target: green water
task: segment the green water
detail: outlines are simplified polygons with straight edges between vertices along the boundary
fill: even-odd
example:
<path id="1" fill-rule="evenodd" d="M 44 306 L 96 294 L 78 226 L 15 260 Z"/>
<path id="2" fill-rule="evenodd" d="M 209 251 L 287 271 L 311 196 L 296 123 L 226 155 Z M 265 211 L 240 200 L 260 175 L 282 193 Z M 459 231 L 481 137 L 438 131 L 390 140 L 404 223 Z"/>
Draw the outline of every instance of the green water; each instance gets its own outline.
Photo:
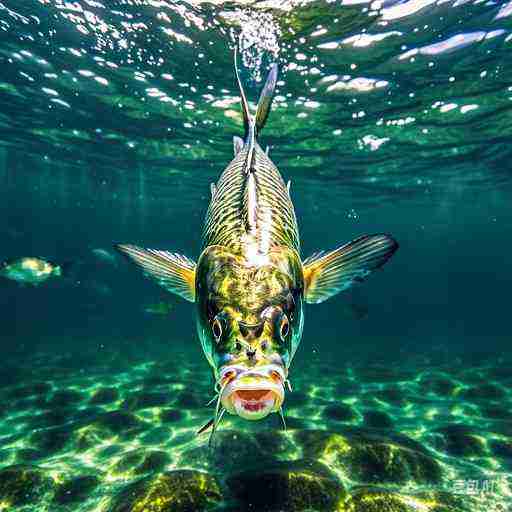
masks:
<path id="1" fill-rule="evenodd" d="M 0 373 L 0 510 L 104 512 L 264 511 L 413 512 L 506 512 L 512 504 L 512 368 L 510 314 L 512 212 L 511 208 L 512 2 L 470 0 L 226 2 L 138 0 L 0 0 L 0 261 L 35 255 L 64 266 L 64 275 L 35 287 L 3 279 L 0 297 L 1 368 Z M 241 76 L 251 101 L 255 101 L 270 62 L 280 63 L 278 90 L 261 142 L 291 187 L 305 257 L 320 249 L 328 250 L 365 233 L 390 232 L 401 246 L 391 261 L 365 283 L 318 306 L 306 306 L 304 336 L 290 370 L 292 388 L 284 402 L 286 431 L 276 414 L 254 423 L 226 414 L 210 449 L 207 434 L 195 434 L 213 415 L 214 380 L 195 334 L 194 308 L 143 277 L 112 250 L 113 243 L 128 243 L 180 252 L 197 260 L 210 187 L 233 156 L 232 137 L 244 132 L 232 64 L 234 45 L 239 43 Z"/>

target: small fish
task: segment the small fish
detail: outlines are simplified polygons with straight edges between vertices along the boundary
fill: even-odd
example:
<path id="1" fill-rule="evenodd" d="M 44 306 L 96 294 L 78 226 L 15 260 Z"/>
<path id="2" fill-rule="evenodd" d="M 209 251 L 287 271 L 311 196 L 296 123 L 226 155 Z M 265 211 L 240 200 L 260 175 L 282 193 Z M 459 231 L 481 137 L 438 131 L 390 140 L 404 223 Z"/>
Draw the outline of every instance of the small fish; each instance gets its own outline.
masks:
<path id="1" fill-rule="evenodd" d="M 62 274 L 62 267 L 39 258 L 33 257 L 25 257 L 7 261 L 0 265 L 0 276 L 15 281 L 19 283 L 28 284 L 36 286 L 43 283 L 53 277 L 60 277 Z"/>
<path id="2" fill-rule="evenodd" d="M 113 266 L 117 266 L 117 259 L 115 255 L 105 249 L 101 248 L 97 248 L 90 251 L 95 256 L 95 258 L 103 263 L 108 264 Z"/>
<path id="3" fill-rule="evenodd" d="M 160 303 L 146 305 L 143 309 L 144 312 L 149 314 L 156 315 L 160 315 L 165 316 L 170 314 L 173 309 L 173 305 L 167 302 L 158 302 Z"/>
<path id="4" fill-rule="evenodd" d="M 282 406 L 285 399 L 285 387 L 291 391 L 289 377 L 290 365 L 301 340 L 304 320 L 303 311 L 305 303 L 318 304 L 347 289 L 384 265 L 398 248 L 397 242 L 387 234 L 364 235 L 329 252 L 319 252 L 302 261 L 297 221 L 287 185 L 274 164 L 257 141 L 269 114 L 278 74 L 277 65 L 273 65 L 260 96 L 255 116 L 251 114 L 238 74 L 235 55 L 235 74 L 240 91 L 245 131 L 244 139 L 234 138 L 234 158 L 221 175 L 218 183 L 211 186 L 211 198 L 204 225 L 202 249 L 197 263 L 181 254 L 129 245 L 117 245 L 118 250 L 127 255 L 148 274 L 169 291 L 195 303 L 197 312 L 197 331 L 205 355 L 213 370 L 216 394 L 211 401 L 216 403 L 213 419 L 198 432 L 202 432 L 211 427 L 210 443 L 224 413 L 235 414 L 248 420 L 258 420 L 272 413 L 278 413 L 284 421 Z"/>

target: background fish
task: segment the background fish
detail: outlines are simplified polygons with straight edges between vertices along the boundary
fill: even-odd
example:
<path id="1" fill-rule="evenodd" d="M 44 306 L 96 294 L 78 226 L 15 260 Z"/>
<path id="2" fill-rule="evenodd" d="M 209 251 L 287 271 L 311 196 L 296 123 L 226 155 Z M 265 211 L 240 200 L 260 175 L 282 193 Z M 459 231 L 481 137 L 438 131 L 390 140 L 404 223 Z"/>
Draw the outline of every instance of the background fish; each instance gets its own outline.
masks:
<path id="1" fill-rule="evenodd" d="M 34 257 L 24 257 L 7 261 L 1 264 L 0 269 L 0 276 L 21 283 L 33 285 L 38 285 L 43 283 L 53 277 L 60 277 L 62 274 L 62 267 L 58 265 L 49 262 L 43 259 Z"/>
<path id="2" fill-rule="evenodd" d="M 290 183 L 286 184 L 267 154 L 258 144 L 257 139 L 267 120 L 277 79 L 277 66 L 273 64 L 259 99 L 256 114 L 252 116 L 237 72 L 235 59 L 235 72 L 240 90 L 245 132 L 244 139 L 234 138 L 234 158 L 224 171 L 217 184 L 211 184 L 211 198 L 204 225 L 202 250 L 197 263 L 180 254 L 128 245 L 116 246 L 168 290 L 197 305 L 197 329 L 204 353 L 212 367 L 216 382 L 216 407 L 214 419 L 200 431 L 212 424 L 214 431 L 225 411 L 250 420 L 260 419 L 272 412 L 282 413 L 286 384 L 290 390 L 289 368 L 302 336 L 304 303 L 318 304 L 365 278 L 369 273 L 383 265 L 399 247 L 396 241 L 387 234 L 365 235 L 330 252 L 319 252 L 302 261 L 300 253 L 300 241 L 296 217 L 290 195 Z"/>

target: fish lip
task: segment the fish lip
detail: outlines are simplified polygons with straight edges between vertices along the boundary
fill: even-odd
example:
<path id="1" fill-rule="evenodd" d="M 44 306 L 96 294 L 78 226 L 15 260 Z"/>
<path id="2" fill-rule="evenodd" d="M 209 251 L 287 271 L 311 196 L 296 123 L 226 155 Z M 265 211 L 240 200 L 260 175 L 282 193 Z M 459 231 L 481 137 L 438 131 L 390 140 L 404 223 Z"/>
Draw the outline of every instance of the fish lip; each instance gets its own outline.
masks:
<path id="1" fill-rule="evenodd" d="M 279 410 L 284 400 L 284 387 L 282 382 L 278 383 L 260 375 L 256 375 L 248 382 L 240 382 L 240 377 L 236 377 L 230 382 L 225 387 L 221 397 L 221 401 L 228 413 L 239 415 L 247 419 L 258 419 L 270 413 Z M 240 391 L 266 391 L 267 393 L 260 399 L 244 399 L 238 392 Z M 249 378 L 252 376 L 246 374 L 241 378 Z M 258 414 L 251 414 L 251 409 L 255 409 L 253 412 Z M 261 407 L 256 407 L 259 403 Z"/>
<path id="2" fill-rule="evenodd" d="M 259 419 L 279 410 L 284 400 L 284 384 L 286 377 L 286 370 L 282 365 L 271 363 L 264 365 L 251 367 L 241 364 L 226 365 L 220 369 L 218 381 L 222 389 L 221 398 L 221 403 L 228 413 L 238 415 L 246 419 Z M 267 391 L 261 400 L 244 400 L 242 396 L 238 395 L 238 391 Z"/>

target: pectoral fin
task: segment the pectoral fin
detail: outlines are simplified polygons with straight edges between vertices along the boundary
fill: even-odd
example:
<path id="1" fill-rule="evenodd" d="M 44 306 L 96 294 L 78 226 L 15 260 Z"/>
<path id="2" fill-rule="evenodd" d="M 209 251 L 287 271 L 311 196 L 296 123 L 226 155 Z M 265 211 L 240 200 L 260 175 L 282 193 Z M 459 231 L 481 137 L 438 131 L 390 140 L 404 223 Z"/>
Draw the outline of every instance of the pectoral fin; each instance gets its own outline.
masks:
<path id="1" fill-rule="evenodd" d="M 172 293 L 176 294 L 191 302 L 195 301 L 195 262 L 182 255 L 160 250 L 142 248 L 132 245 L 116 245 L 116 249 L 126 255 L 134 262 L 141 267 L 145 274 L 155 279 L 159 284 Z"/>
<path id="2" fill-rule="evenodd" d="M 368 274 L 382 266 L 393 254 L 398 248 L 398 244 L 391 236 L 384 234 L 376 234 L 363 236 L 339 248 L 327 253 L 318 253 L 303 261 L 305 285 L 305 300 L 309 303 L 320 303 L 351 286 L 356 282 L 362 281 Z"/>

